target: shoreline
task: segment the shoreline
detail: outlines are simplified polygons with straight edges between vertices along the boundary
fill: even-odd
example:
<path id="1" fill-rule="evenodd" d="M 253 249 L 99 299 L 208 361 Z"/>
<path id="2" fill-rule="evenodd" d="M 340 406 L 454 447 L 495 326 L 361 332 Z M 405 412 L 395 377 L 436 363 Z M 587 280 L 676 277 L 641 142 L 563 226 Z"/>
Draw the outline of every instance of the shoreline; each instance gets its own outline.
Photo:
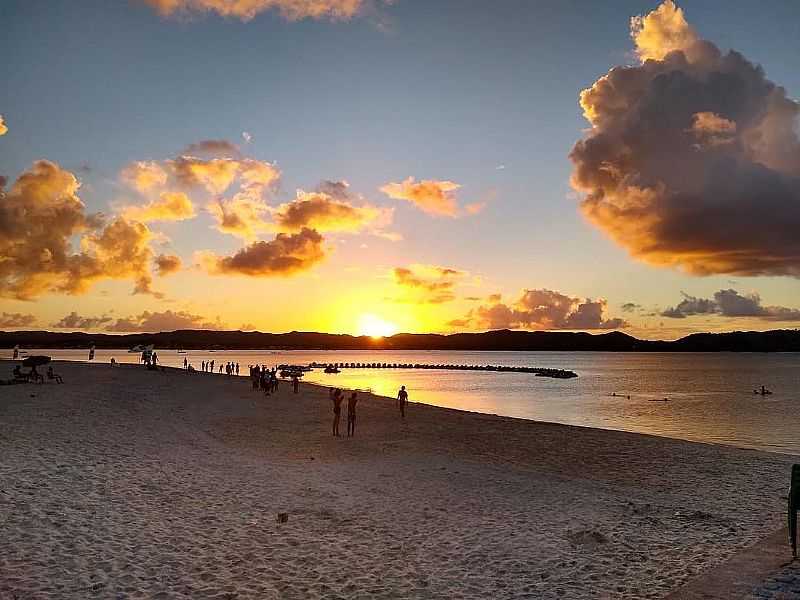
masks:
<path id="1" fill-rule="evenodd" d="M 413 403 L 401 423 L 391 398 L 361 394 L 356 438 L 332 438 L 327 387 L 305 382 L 296 396 L 283 381 L 277 395 L 267 398 L 251 390 L 249 379 L 185 373 L 181 368 L 152 372 L 131 365 L 111 366 L 64 361 L 57 364 L 66 384 L 4 386 L 0 400 L 0 505 L 9 515 L 0 532 L 0 594 L 41 597 L 110 597 L 113 593 L 193 598 L 235 593 L 240 598 L 406 597 L 411 598 L 661 598 L 765 537 L 782 525 L 791 456 L 649 435 L 520 419 Z M 279 511 L 288 514 L 288 524 L 275 522 Z"/>
<path id="2" fill-rule="evenodd" d="M 754 445 L 741 445 L 697 439 L 675 437 L 665 434 L 637 431 L 612 427 L 598 427 L 594 425 L 585 425 L 499 414 L 446 406 L 425 402 L 411 402 L 417 404 L 435 407 L 445 410 L 477 415 L 528 422 L 602 431 L 611 431 L 633 435 L 646 436 L 695 444 L 702 444 L 714 447 L 731 448 L 793 458 L 800 461 L 800 453 L 768 449 Z M 355 391 L 394 401 L 392 397 L 375 393 L 368 389 L 343 386 L 335 386 L 301 380 L 301 385 L 315 386 L 326 390 L 335 387 L 339 387 L 344 390 Z M 106 363 L 71 360 L 57 360 L 52 360 L 52 364 L 75 364 L 107 366 Z M 159 368 L 173 370 L 179 373 L 185 372 L 183 368 L 159 364 Z M 224 373 L 206 373 L 196 370 L 193 374 L 227 377 Z M 116 363 L 120 366 L 131 367 L 135 368 L 141 366 L 134 363 Z M 243 365 L 241 375 L 229 377 L 239 377 L 249 379 Z M 16 361 L 0 357 L 0 366 L 5 362 L 11 363 Z M 289 380 L 281 379 L 282 383 L 289 385 Z"/>

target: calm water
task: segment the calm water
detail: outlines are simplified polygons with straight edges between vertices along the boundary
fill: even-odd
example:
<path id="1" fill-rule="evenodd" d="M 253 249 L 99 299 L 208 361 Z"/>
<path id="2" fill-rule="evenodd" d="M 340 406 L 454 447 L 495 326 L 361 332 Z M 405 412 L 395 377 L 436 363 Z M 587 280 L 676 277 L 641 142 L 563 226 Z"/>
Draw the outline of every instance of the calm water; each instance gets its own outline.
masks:
<path id="1" fill-rule="evenodd" d="M 435 370 L 348 370 L 328 376 L 318 369 L 306 375 L 306 381 L 366 390 L 394 397 L 401 384 L 407 386 L 411 400 L 479 412 L 576 425 L 616 429 L 789 453 L 800 454 L 800 353 L 762 354 L 738 353 L 703 353 L 681 354 L 659 353 L 466 352 L 425 351 L 383 352 L 361 351 L 188 351 L 184 356 L 171 349 L 158 352 L 161 364 L 181 367 L 185 356 L 198 370 L 202 360 L 238 361 L 245 376 L 248 364 L 306 364 L 312 362 L 361 362 L 522 365 L 571 369 L 580 375 L 576 379 L 558 380 L 526 374 Z M 108 362 L 113 355 L 120 362 L 138 362 L 138 356 L 122 350 L 97 350 L 95 362 Z M 62 360 L 87 360 L 86 352 L 71 350 L 36 350 Z M 751 391 L 763 384 L 775 394 L 762 398 Z M 10 351 L 0 351 L 0 356 L 10 356 Z M 652 401 L 668 397 L 670 402 Z"/>

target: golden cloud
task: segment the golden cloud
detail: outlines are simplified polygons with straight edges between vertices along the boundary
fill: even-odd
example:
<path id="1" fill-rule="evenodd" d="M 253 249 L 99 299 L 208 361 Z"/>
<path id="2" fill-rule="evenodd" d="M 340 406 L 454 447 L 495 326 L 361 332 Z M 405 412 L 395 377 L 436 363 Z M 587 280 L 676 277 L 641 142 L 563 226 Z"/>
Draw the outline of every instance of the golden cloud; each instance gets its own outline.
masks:
<path id="1" fill-rule="evenodd" d="M 391 198 L 409 201 L 421 210 L 429 214 L 440 216 L 457 217 L 460 211 L 454 193 L 462 186 L 451 181 L 425 180 L 416 183 L 413 177 L 409 177 L 400 183 L 388 183 L 379 189 Z"/>
<path id="2" fill-rule="evenodd" d="M 15 313 L 2 312 L 0 315 L 0 327 L 22 328 L 31 326 L 35 324 L 37 319 L 34 315 L 15 312 Z"/>
<path id="3" fill-rule="evenodd" d="M 455 299 L 454 287 L 469 274 L 464 271 L 441 266 L 416 264 L 405 267 L 397 267 L 392 270 L 395 283 L 399 286 L 406 289 L 410 294 L 407 298 L 403 298 L 399 300 L 435 304 L 448 302 Z"/>
<path id="4" fill-rule="evenodd" d="M 353 232 L 358 231 L 370 225 L 383 225 L 392 220 L 392 213 L 391 209 L 383 209 L 367 204 L 355 206 L 348 201 L 337 199 L 326 193 L 320 192 L 306 192 L 298 189 L 296 199 L 291 202 L 283 204 L 273 211 L 274 222 L 280 231 L 295 232 L 308 228 L 323 232 Z"/>
<path id="5" fill-rule="evenodd" d="M 667 1 L 647 16 L 634 19 L 632 33 L 643 64 L 615 67 L 580 94 L 580 103 L 592 127 L 569 155 L 574 164 L 571 185 L 582 194 L 581 210 L 586 218 L 637 258 L 653 265 L 675 267 L 691 274 L 800 275 L 800 149 L 796 123 L 800 105 L 786 96 L 786 91 L 766 78 L 763 69 L 732 50 L 725 55 L 713 44 L 698 37 L 673 2 Z"/>
<path id="6" fill-rule="evenodd" d="M 5 123 L 2 115 L 0 115 L 0 136 L 5 135 L 8 131 L 8 129 Z"/>
<path id="7" fill-rule="evenodd" d="M 502 303 L 499 294 L 489 296 L 489 303 L 470 311 L 464 319 L 458 319 L 449 324 L 454 327 L 464 327 L 468 324 L 478 329 L 533 329 L 540 330 L 563 329 L 576 330 L 599 329 L 614 329 L 629 326 L 622 318 L 606 318 L 607 301 L 601 299 L 595 300 L 572 297 L 555 291 L 543 289 L 524 290 L 516 301 L 510 304 Z"/>
<path id="8" fill-rule="evenodd" d="M 136 293 L 152 293 L 149 266 L 152 253 L 148 245 L 153 236 L 146 226 L 120 217 L 105 225 L 98 215 L 87 215 L 77 193 L 80 185 L 75 175 L 48 161 L 40 160 L 18 178 L 7 193 L 0 195 L 0 295 L 29 301 L 44 293 L 55 292 L 78 294 L 87 291 L 94 282 L 104 279 L 134 279 Z M 79 251 L 73 250 L 71 241 L 74 236 L 81 236 Z"/>
<path id="9" fill-rule="evenodd" d="M 144 222 L 159 221 L 180 221 L 196 217 L 194 206 L 188 196 L 182 192 L 162 192 L 157 199 L 154 199 L 142 206 L 126 206 L 121 213 L 128 219 Z"/>
<path id="10" fill-rule="evenodd" d="M 215 12 L 223 17 L 237 18 L 243 21 L 249 21 L 262 12 L 274 10 L 288 20 L 294 21 L 309 18 L 313 19 L 348 20 L 362 12 L 367 4 L 367 0 L 142 0 L 147 4 L 154 8 L 163 16 L 170 16 L 183 14 Z"/>
<path id="11" fill-rule="evenodd" d="M 167 276 L 176 273 L 181 269 L 182 263 L 180 257 L 173 255 L 168 255 L 162 254 L 157 256 L 154 260 L 155 265 L 159 276 Z"/>
<path id="12" fill-rule="evenodd" d="M 200 254 L 201 265 L 211 274 L 235 274 L 256 277 L 288 276 L 310 269 L 324 259 L 326 254 L 323 245 L 323 237 L 315 230 L 305 228 L 294 234 L 279 233 L 272 241 L 257 241 L 247 246 L 231 256 L 221 257 L 208 253 Z"/>
<path id="13" fill-rule="evenodd" d="M 145 311 L 139 315 L 118 319 L 112 324 L 106 327 L 106 331 L 121 332 L 158 332 L 190 329 L 201 330 L 218 330 L 224 328 L 218 316 L 215 321 L 209 321 L 204 317 L 184 311 L 176 311 L 169 310 L 162 312 L 155 312 Z"/>
<path id="14" fill-rule="evenodd" d="M 168 177 L 166 170 L 159 164 L 153 161 L 137 161 L 125 167 L 121 173 L 121 179 L 127 184 L 138 191 L 143 194 L 147 194 L 166 185 Z"/>

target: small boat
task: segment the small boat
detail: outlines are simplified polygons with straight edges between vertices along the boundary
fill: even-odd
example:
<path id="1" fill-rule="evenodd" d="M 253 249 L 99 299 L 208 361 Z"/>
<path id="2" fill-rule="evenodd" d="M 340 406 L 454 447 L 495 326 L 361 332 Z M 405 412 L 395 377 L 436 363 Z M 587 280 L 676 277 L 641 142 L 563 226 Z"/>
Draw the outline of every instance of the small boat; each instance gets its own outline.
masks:
<path id="1" fill-rule="evenodd" d="M 177 350 L 177 354 L 187 354 L 186 350 L 185 350 L 181 348 Z"/>
<path id="2" fill-rule="evenodd" d="M 134 353 L 151 352 L 154 348 L 154 344 L 146 345 L 139 344 L 141 345 L 136 345 L 129 349 L 127 353 Z"/>
<path id="3" fill-rule="evenodd" d="M 339 369 L 333 366 L 329 366 L 324 369 L 325 374 L 334 374 L 341 373 Z"/>

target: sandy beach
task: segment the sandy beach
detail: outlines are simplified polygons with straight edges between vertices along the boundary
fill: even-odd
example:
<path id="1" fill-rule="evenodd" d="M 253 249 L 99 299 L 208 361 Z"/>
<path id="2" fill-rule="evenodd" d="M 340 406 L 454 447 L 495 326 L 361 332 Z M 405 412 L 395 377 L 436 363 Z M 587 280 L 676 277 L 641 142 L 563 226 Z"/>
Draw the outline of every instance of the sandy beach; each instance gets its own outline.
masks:
<path id="1" fill-rule="evenodd" d="M 785 517 L 785 496 L 792 457 L 642 435 L 533 422 L 412 404 L 403 423 L 391 399 L 361 394 L 355 438 L 332 438 L 328 389 L 304 383 L 296 396 L 285 382 L 276 397 L 253 392 L 248 379 L 173 370 L 149 372 L 139 367 L 56 363 L 66 384 L 0 386 L 0 598 L 570 598 L 660 598 L 780 528 Z M 288 513 L 288 522 L 278 523 L 277 513 Z M 11 371 L 11 363 L 1 362 L 2 373 Z"/>

